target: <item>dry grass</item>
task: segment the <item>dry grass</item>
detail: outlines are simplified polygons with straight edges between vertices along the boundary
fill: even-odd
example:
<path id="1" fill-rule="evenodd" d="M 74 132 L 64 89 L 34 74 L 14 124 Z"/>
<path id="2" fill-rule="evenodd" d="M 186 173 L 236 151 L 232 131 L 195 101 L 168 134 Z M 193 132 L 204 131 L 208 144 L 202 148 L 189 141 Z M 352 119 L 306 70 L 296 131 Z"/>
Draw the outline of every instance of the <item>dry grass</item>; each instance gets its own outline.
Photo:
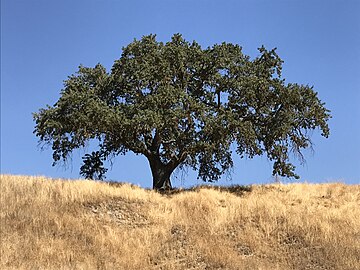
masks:
<path id="1" fill-rule="evenodd" d="M 1 269 L 353 269 L 360 269 L 360 186 L 339 184 L 281 184 L 252 186 L 249 190 L 239 188 L 223 189 L 200 188 L 164 195 L 129 185 L 112 185 L 100 182 L 52 180 L 39 177 L 1 175 Z"/>

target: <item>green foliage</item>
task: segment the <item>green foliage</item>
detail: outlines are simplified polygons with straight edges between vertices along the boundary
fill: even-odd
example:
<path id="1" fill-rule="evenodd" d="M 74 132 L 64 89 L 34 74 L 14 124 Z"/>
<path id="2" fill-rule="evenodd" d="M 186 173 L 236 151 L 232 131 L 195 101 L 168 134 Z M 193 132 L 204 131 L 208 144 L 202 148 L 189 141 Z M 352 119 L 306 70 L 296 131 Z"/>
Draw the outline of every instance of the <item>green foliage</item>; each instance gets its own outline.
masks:
<path id="1" fill-rule="evenodd" d="M 90 154 L 84 154 L 86 155 L 82 158 L 83 160 L 83 164 L 80 169 L 80 175 L 84 176 L 87 179 L 92 179 L 103 180 L 108 169 L 104 168 L 102 159 L 101 154 L 99 151 L 94 152 L 94 151 Z"/>
<path id="2" fill-rule="evenodd" d="M 190 43 L 184 40 L 180 34 L 175 34 L 169 42 L 165 43 L 156 41 L 155 35 L 144 36 L 141 40 L 135 40 L 123 49 L 120 59 L 115 61 L 110 72 L 99 64 L 92 68 L 80 66 L 78 72 L 67 79 L 58 102 L 34 114 L 36 124 L 34 132 L 41 142 L 52 146 L 54 164 L 62 160 L 65 161 L 74 149 L 84 147 L 89 140 L 96 139 L 99 143 L 99 150 L 105 160 L 112 155 L 124 154 L 128 151 L 144 155 L 149 159 L 154 174 L 154 168 L 161 168 L 171 173 L 178 166 L 187 166 L 199 171 L 198 177 L 205 181 L 215 181 L 233 166 L 231 146 L 235 145 L 237 154 L 251 158 L 255 156 L 265 154 L 274 164 L 273 174 L 290 177 L 299 177 L 294 173 L 295 168 L 289 161 L 289 153 L 293 152 L 302 158 L 302 150 L 311 146 L 309 131 L 319 128 L 325 138 L 330 134 L 327 122 L 330 117 L 329 111 L 324 106 L 311 86 L 298 84 L 286 84 L 281 75 L 283 62 L 274 49 L 269 51 L 263 47 L 259 48 L 259 56 L 252 60 L 248 56 L 243 54 L 241 46 L 228 43 L 217 44 L 204 50 L 196 41 Z"/>

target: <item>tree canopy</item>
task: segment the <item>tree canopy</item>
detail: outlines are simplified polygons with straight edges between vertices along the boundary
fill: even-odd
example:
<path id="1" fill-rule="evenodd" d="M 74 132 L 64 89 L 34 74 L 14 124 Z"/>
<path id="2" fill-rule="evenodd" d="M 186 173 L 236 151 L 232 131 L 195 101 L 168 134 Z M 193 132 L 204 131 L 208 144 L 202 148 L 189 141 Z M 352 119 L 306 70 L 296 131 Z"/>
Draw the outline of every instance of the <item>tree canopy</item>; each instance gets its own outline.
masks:
<path id="1" fill-rule="evenodd" d="M 36 124 L 34 132 L 41 142 L 52 147 L 54 164 L 66 160 L 74 149 L 82 148 L 91 140 L 97 140 L 98 151 L 83 158 L 85 163 L 82 167 L 82 174 L 90 178 L 95 174 L 103 176 L 106 171 L 101 168 L 103 161 L 111 157 L 131 151 L 145 156 L 149 162 L 153 177 L 153 187 L 157 189 L 171 187 L 170 176 L 176 168 L 190 167 L 198 172 L 198 177 L 205 181 L 216 181 L 233 166 L 232 150 L 242 157 L 252 157 L 265 154 L 273 163 L 273 175 L 299 178 L 295 171 L 295 167 L 290 161 L 291 151 L 302 158 L 302 150 L 311 146 L 310 131 L 319 128 L 322 136 L 328 137 L 329 133 L 328 121 L 330 117 L 329 111 L 318 97 L 312 86 L 285 82 L 281 75 L 283 62 L 274 49 L 268 50 L 264 47 L 259 48 L 259 55 L 253 59 L 243 53 L 240 45 L 228 43 L 217 44 L 204 49 L 196 41 L 188 42 L 179 34 L 174 34 L 170 41 L 165 43 L 157 41 L 155 35 L 144 36 L 124 47 L 120 58 L 116 60 L 109 72 L 99 63 L 93 68 L 80 66 L 78 71 L 66 80 L 59 99 L 55 104 L 39 110 L 34 116 Z M 97 164 L 94 169 L 91 164 Z"/>

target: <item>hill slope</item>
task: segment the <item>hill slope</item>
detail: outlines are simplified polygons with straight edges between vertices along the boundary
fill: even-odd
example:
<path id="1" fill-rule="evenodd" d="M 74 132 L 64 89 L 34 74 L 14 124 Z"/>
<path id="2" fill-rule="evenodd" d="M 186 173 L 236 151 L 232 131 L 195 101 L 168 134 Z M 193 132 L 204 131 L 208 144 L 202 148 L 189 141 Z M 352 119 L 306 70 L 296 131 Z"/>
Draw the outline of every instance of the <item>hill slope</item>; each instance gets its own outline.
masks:
<path id="1" fill-rule="evenodd" d="M 349 186 L 342 184 L 317 184 L 261 185 L 245 189 L 241 188 L 221 189 L 201 188 L 165 195 L 126 184 L 118 185 L 89 181 L 74 181 L 54 180 L 37 177 L 1 175 L 1 269 L 360 269 L 360 186 Z"/>

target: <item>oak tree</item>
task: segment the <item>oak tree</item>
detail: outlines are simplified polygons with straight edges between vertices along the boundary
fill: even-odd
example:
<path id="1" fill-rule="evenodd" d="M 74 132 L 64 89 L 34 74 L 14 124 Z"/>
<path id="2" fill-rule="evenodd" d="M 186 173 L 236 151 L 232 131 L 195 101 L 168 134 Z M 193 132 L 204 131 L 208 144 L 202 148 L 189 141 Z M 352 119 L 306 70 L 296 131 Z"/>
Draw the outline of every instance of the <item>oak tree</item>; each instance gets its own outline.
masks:
<path id="1" fill-rule="evenodd" d="M 168 43 L 158 42 L 155 35 L 145 36 L 123 48 L 121 56 L 108 72 L 100 63 L 93 68 L 80 66 L 78 71 L 66 80 L 59 99 L 55 104 L 39 110 L 34 116 L 36 124 L 34 132 L 41 143 L 52 146 L 54 164 L 66 160 L 74 149 L 85 147 L 89 141 L 96 140 L 99 150 L 85 156 L 81 174 L 89 178 L 102 177 L 106 171 L 102 166 L 104 160 L 129 151 L 145 156 L 149 163 L 153 178 L 154 189 L 171 188 L 170 174 L 177 168 L 189 167 L 198 171 L 198 177 L 205 181 L 216 181 L 233 166 L 232 150 L 242 157 L 252 158 L 256 156 L 266 154 L 269 160 L 273 161 L 273 175 L 299 178 L 295 173 L 295 166 L 289 161 L 291 151 L 302 158 L 302 150 L 311 146 L 310 131 L 320 129 L 322 136 L 328 137 L 329 133 L 328 121 L 330 117 L 329 111 L 318 97 L 312 86 L 285 82 L 281 75 L 283 62 L 274 49 L 268 50 L 264 47 L 259 48 L 259 55 L 253 59 L 243 53 L 240 45 L 228 43 L 217 44 L 203 49 L 196 41 L 188 42 L 179 34 L 175 34 Z"/>

